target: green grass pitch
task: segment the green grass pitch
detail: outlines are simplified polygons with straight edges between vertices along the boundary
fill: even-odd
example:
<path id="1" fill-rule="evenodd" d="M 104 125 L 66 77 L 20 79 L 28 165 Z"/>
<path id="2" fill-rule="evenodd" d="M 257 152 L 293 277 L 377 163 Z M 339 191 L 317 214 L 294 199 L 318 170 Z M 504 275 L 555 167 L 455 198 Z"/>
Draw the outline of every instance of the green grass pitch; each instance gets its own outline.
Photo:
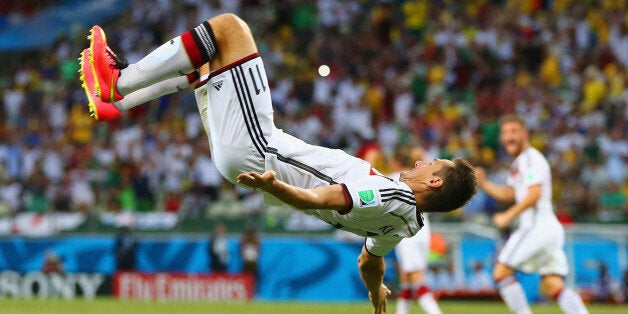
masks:
<path id="1" fill-rule="evenodd" d="M 237 314 L 270 314 L 293 313 L 300 314 L 345 313 L 349 314 L 360 313 L 371 313 L 371 306 L 367 303 L 315 303 L 293 302 L 266 302 L 256 301 L 241 303 L 178 302 L 160 302 L 122 301 L 110 298 L 99 298 L 94 300 L 48 300 L 0 299 L 0 313 L 5 314 L 111 314 L 123 313 L 144 314 L 192 314 L 196 313 Z M 449 300 L 439 302 L 443 313 L 479 313 L 486 314 L 509 313 L 504 304 L 494 301 L 453 301 Z M 599 313 L 601 314 L 628 313 L 628 305 L 611 305 L 589 304 L 588 307 L 591 314 Z M 532 309 L 535 314 L 563 313 L 555 304 L 543 304 L 539 305 L 533 305 Z M 416 314 L 423 313 L 419 307 L 415 305 L 410 313 Z M 389 303 L 388 313 L 394 313 L 395 307 L 394 301 Z"/>

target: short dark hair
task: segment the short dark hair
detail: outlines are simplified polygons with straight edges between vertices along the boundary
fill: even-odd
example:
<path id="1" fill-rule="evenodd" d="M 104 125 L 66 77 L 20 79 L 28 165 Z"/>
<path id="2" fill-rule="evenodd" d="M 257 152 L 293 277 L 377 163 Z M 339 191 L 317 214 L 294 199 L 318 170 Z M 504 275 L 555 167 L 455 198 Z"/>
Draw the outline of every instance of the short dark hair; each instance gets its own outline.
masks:
<path id="1" fill-rule="evenodd" d="M 449 212 L 464 206 L 472 197 L 477 191 L 477 179 L 474 167 L 467 161 L 461 158 L 457 158 L 453 160 L 455 166 L 446 166 L 433 174 L 443 179 L 443 184 L 432 193 L 426 195 L 420 205 L 425 212 Z"/>
<path id="2" fill-rule="evenodd" d="M 525 120 L 521 117 L 515 114 L 507 114 L 500 118 L 500 126 L 508 122 L 514 122 L 518 123 L 525 129 L 527 129 L 527 124 Z"/>

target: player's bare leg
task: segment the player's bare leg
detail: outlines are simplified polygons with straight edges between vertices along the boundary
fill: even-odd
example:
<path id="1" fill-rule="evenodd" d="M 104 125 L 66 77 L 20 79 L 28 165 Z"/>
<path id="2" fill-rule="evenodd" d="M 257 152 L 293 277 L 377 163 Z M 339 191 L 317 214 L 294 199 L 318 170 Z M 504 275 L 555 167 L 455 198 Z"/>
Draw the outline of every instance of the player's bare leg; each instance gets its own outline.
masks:
<path id="1" fill-rule="evenodd" d="M 433 294 L 429 288 L 424 282 L 424 271 L 420 270 L 419 271 L 409 272 L 400 272 L 400 283 L 402 289 L 397 300 L 396 314 L 408 314 L 412 302 L 415 298 L 424 311 L 429 314 L 440 314 L 442 313 L 435 299 Z"/>
<path id="2" fill-rule="evenodd" d="M 505 303 L 512 312 L 519 314 L 528 314 L 532 313 L 530 308 L 523 288 L 514 275 L 515 271 L 511 268 L 499 262 L 495 266 L 493 272 L 493 277 L 497 285 L 500 295 Z"/>
<path id="3" fill-rule="evenodd" d="M 563 277 L 558 275 L 544 275 L 541 279 L 541 289 L 544 294 L 556 301 L 564 313 L 573 314 L 587 314 L 588 312 L 580 296 L 575 291 L 570 288 L 565 286 L 564 283 Z"/>

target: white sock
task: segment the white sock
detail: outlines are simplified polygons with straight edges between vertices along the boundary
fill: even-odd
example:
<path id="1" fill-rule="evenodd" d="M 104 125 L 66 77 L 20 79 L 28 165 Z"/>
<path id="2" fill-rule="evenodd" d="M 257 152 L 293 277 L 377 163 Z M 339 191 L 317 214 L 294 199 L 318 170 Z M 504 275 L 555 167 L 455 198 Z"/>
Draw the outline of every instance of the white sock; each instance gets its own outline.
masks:
<path id="1" fill-rule="evenodd" d="M 124 96 L 140 89 L 170 78 L 184 75 L 195 70 L 185 49 L 182 41 L 181 36 L 177 36 L 156 49 L 136 63 L 130 65 L 122 70 L 117 82 L 117 91 Z"/>
<path id="2" fill-rule="evenodd" d="M 530 308 L 524 291 L 520 283 L 513 278 L 511 279 L 507 278 L 498 282 L 500 295 L 505 303 L 511 311 L 517 314 L 530 314 L 532 313 Z"/>
<path id="3" fill-rule="evenodd" d="M 410 309 L 411 304 L 410 300 L 407 299 L 397 298 L 396 309 L 396 314 L 408 314 Z"/>
<path id="4" fill-rule="evenodd" d="M 180 76 L 172 78 L 154 84 L 135 91 L 127 95 L 121 100 L 114 103 L 117 108 L 121 110 L 127 110 L 144 103 L 162 96 L 176 92 L 179 90 L 187 88 L 190 84 L 189 80 L 187 76 Z"/>
<path id="5" fill-rule="evenodd" d="M 557 303 L 564 313 L 569 314 L 588 314 L 588 311 L 585 306 L 580 296 L 573 290 L 569 288 L 565 288 L 560 293 L 557 299 Z"/>
<path id="6" fill-rule="evenodd" d="M 427 292 L 418 298 L 418 302 L 422 309 L 428 314 L 442 314 L 442 313 L 434 297 L 432 292 Z"/>

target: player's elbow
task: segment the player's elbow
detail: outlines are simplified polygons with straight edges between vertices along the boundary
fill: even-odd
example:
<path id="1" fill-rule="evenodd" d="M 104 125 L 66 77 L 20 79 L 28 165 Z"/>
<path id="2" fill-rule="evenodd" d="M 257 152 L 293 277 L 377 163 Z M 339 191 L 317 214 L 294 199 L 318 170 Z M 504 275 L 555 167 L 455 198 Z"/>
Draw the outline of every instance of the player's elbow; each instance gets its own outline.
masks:
<path id="1" fill-rule="evenodd" d="M 381 271 L 384 267 L 383 262 L 383 258 L 379 256 L 371 255 L 364 247 L 361 253 L 358 257 L 358 261 L 357 262 L 359 270 L 364 272 L 368 272 Z"/>
<path id="2" fill-rule="evenodd" d="M 298 209 L 304 210 L 305 209 L 338 209 L 339 205 L 334 200 L 329 197 L 314 192 L 309 194 L 307 198 L 303 199 L 300 203 Z"/>

